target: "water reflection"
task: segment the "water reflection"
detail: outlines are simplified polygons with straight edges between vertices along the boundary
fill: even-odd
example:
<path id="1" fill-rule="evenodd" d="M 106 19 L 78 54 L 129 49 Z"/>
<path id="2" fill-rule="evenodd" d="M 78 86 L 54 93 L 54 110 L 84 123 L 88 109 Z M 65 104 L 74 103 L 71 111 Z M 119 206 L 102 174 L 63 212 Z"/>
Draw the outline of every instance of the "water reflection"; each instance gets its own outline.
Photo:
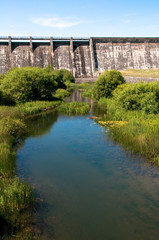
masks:
<path id="1" fill-rule="evenodd" d="M 51 129 L 52 129 L 55 122 L 57 122 L 58 116 L 58 112 L 56 111 L 52 112 L 48 112 L 41 114 L 38 115 L 33 117 L 27 118 L 25 122 L 28 127 L 29 133 L 28 131 L 28 136 L 31 137 L 40 137 L 44 135 L 45 134 L 49 133 Z"/>
<path id="2" fill-rule="evenodd" d="M 84 97 L 82 97 L 82 94 L 77 88 L 70 97 L 65 98 L 65 101 L 68 102 L 74 101 L 83 102 L 89 103 L 91 105 L 89 113 L 91 114 L 89 115 L 102 116 L 105 114 L 106 114 L 107 108 L 106 110 L 106 106 L 99 105 L 98 103 L 91 99 Z"/>

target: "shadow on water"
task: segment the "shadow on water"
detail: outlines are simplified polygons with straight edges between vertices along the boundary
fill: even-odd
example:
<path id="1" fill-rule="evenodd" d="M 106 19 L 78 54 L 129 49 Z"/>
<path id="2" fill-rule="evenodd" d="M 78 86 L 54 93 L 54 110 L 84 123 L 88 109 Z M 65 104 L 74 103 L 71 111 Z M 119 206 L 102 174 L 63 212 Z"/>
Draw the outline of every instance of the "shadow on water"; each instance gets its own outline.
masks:
<path id="1" fill-rule="evenodd" d="M 45 134 L 49 133 L 51 129 L 53 126 L 53 124 L 57 122 L 58 116 L 58 112 L 56 111 L 52 111 L 54 112 L 48 112 L 41 114 L 38 115 L 33 117 L 27 118 L 27 120 L 25 122 L 28 127 L 29 131 L 28 133 L 28 137 L 40 137 L 44 135 Z"/>

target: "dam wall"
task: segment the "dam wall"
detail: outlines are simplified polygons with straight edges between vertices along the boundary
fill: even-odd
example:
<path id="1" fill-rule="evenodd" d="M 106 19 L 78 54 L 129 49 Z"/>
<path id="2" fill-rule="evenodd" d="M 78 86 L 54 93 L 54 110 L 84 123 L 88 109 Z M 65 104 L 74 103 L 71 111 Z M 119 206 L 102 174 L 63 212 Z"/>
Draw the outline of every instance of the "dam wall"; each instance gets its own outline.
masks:
<path id="1" fill-rule="evenodd" d="M 95 77 L 97 73 L 106 70 L 117 69 L 115 70 L 134 69 L 142 69 L 159 68 L 159 38 L 87 38 L 78 38 L 80 39 L 72 38 L 37 38 L 29 37 L 31 38 L 0 37 L 0 74 L 5 73 L 11 68 L 16 67 L 23 67 L 27 66 L 44 67 L 51 64 L 56 69 L 60 69 L 65 68 L 72 72 L 76 78 L 84 78 Z"/>

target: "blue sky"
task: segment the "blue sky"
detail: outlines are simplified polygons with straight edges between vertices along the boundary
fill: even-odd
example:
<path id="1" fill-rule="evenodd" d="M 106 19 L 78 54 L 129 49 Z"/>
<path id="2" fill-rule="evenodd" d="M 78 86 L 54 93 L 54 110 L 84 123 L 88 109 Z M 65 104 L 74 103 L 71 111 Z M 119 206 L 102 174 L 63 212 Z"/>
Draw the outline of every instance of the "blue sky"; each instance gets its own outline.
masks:
<path id="1" fill-rule="evenodd" d="M 146 1 L 138 0 L 129 1 L 123 0 L 118 1 L 116 0 L 82 0 L 78 1 L 72 0 L 29 0 L 25 1 L 15 0 L 2 0 L 0 4 L 0 36 L 32 36 L 75 37 L 97 37 L 95 36 L 104 37 L 159 37 L 159 1 L 157 0 Z"/>

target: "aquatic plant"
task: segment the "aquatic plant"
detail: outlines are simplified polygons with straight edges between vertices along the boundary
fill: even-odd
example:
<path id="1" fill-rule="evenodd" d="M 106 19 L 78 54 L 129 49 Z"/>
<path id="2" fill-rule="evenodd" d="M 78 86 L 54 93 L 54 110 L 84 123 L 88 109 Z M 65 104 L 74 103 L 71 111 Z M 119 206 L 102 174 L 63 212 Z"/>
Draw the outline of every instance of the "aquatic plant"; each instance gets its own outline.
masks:
<path id="1" fill-rule="evenodd" d="M 125 121 L 98 121 L 99 124 L 108 128 L 115 128 L 113 127 L 117 128 L 118 126 L 118 128 L 123 126 L 127 124 L 129 122 Z"/>
<path id="2" fill-rule="evenodd" d="M 70 114 L 84 114 L 88 113 L 88 112 L 90 108 L 90 104 L 82 102 L 78 102 L 74 101 L 69 103 L 64 103 L 60 105 L 58 109 L 60 112 L 64 112 Z"/>

